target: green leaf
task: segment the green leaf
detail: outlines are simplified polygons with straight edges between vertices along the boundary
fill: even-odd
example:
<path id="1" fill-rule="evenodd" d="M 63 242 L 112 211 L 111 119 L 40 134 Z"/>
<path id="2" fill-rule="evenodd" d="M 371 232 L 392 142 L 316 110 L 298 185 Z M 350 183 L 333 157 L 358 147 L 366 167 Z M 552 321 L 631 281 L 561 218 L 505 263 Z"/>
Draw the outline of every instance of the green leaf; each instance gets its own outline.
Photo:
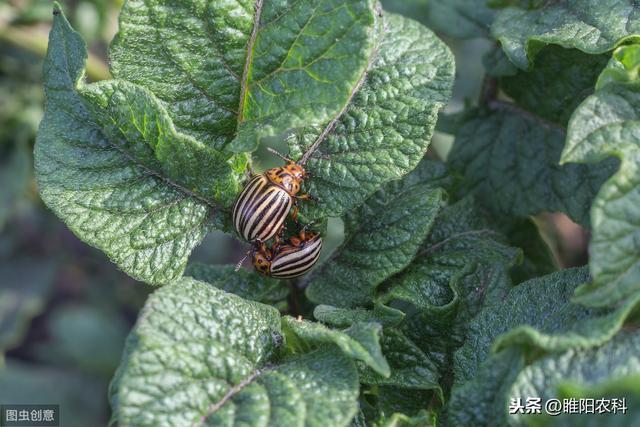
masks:
<path id="1" fill-rule="evenodd" d="M 541 398 L 543 402 L 558 395 L 557 388 L 560 384 L 568 382 L 577 383 L 586 386 L 596 385 L 611 379 L 640 374 L 640 359 L 637 352 L 640 341 L 640 333 L 636 332 L 621 332 L 610 341 L 601 347 L 587 350 L 570 350 L 561 354 L 552 354 L 538 360 L 521 371 L 506 395 L 511 398 L 534 396 Z M 509 415 L 509 424 L 515 426 L 526 425 L 526 417 L 522 414 Z"/>
<path id="2" fill-rule="evenodd" d="M 426 410 L 421 410 L 416 416 L 409 416 L 399 413 L 395 413 L 385 420 L 383 424 L 380 424 L 381 427 L 436 427 L 436 418 L 434 413 L 427 412 Z"/>
<path id="3" fill-rule="evenodd" d="M 55 5 L 55 15 L 44 70 L 46 99 L 45 114 L 39 130 L 35 150 L 36 175 L 42 199 L 85 242 L 102 250 L 124 271 L 134 278 L 153 284 L 165 284 L 181 275 L 191 251 L 204 237 L 211 212 L 211 203 L 200 196 L 213 196 L 224 204 L 229 204 L 238 185 L 233 176 L 233 165 L 220 158 L 220 154 L 175 131 L 167 114 L 150 92 L 128 83 L 116 81 L 87 86 L 82 81 L 86 56 L 85 46 L 79 35 L 72 29 L 59 8 Z"/>
<path id="4" fill-rule="evenodd" d="M 345 241 L 336 251 L 330 259 L 308 276 L 309 284 L 306 294 L 313 302 L 332 305 L 338 307 L 356 307 L 372 302 L 376 287 L 387 278 L 400 271 L 410 263 L 430 229 L 442 202 L 444 192 L 419 185 L 415 185 L 398 194 L 384 189 L 379 191 L 362 206 L 349 214 L 346 220 L 346 234 Z"/>
<path id="5" fill-rule="evenodd" d="M 594 201 L 591 213 L 593 232 L 589 247 L 592 283 L 578 289 L 576 296 L 578 302 L 592 306 L 614 306 L 640 292 L 640 218 L 638 214 L 640 203 L 640 127 L 637 122 L 640 115 L 640 84 L 614 84 L 607 85 L 585 100 L 577 109 L 570 121 L 566 145 L 562 154 L 562 162 L 596 163 L 609 156 L 620 158 L 620 167 L 613 177 L 603 184 Z"/>
<path id="6" fill-rule="evenodd" d="M 529 115 L 508 108 L 495 111 L 477 111 L 476 116 L 471 116 L 456 136 L 456 140 L 448 158 L 450 167 L 463 175 L 463 190 L 477 195 L 485 207 L 496 214 L 523 218 L 543 212 L 562 211 L 576 222 L 585 226 L 589 224 L 589 208 L 600 186 L 613 171 L 613 162 L 592 166 L 570 164 L 558 166 L 563 145 L 564 133 L 560 128 L 539 121 Z"/>
<path id="7" fill-rule="evenodd" d="M 127 340 L 121 365 L 111 385 L 111 404 L 120 426 L 193 425 L 249 425 L 282 426 L 286 425 L 333 426 L 347 426 L 357 413 L 358 381 L 354 363 L 333 344 L 326 344 L 308 353 L 279 355 L 284 350 L 280 316 L 275 308 L 258 303 L 247 301 L 188 277 L 155 291 L 149 298 L 134 329 Z"/>
<path id="8" fill-rule="evenodd" d="M 472 198 L 466 198 L 442 210 L 427 240 L 416 258 L 404 271 L 388 280 L 382 287 L 387 291 L 379 296 L 379 301 L 409 307 L 405 309 L 407 316 L 401 327 L 404 334 L 426 354 L 440 375 L 447 377 L 450 369 L 448 361 L 454 352 L 464 342 L 469 322 L 487 302 L 503 298 L 511 287 L 509 270 L 520 258 L 520 251 L 504 244 L 501 236 L 487 225 Z"/>
<path id="9" fill-rule="evenodd" d="M 463 299 L 471 296 L 465 293 L 471 289 L 460 288 L 465 281 L 477 274 L 484 275 L 485 285 L 492 282 L 487 272 L 479 273 L 484 268 L 494 270 L 496 274 L 501 275 L 508 281 L 508 268 L 515 264 L 520 256 L 519 251 L 504 244 L 502 236 L 491 228 L 482 218 L 475 203 L 472 198 L 466 198 L 442 210 L 438 216 L 429 237 L 422 246 L 418 255 L 408 267 L 399 274 L 390 279 L 385 293 L 380 296 L 379 300 L 386 303 L 398 300 L 407 302 L 419 309 L 427 311 L 453 308 Z M 472 293 L 477 297 L 484 296 L 488 289 L 477 289 Z"/>
<path id="10" fill-rule="evenodd" d="M 510 246 L 520 248 L 523 252 L 523 259 L 522 264 L 515 266 L 511 271 L 511 275 L 513 283 L 517 284 L 533 278 L 545 275 L 553 272 L 557 270 L 556 262 L 552 252 L 548 245 L 543 238 L 534 221 L 528 218 L 509 221 L 501 219 L 493 224 L 508 240 Z"/>
<path id="11" fill-rule="evenodd" d="M 215 147 L 222 147 L 235 136 L 242 75 L 247 52 L 246 48 L 253 26 L 255 13 L 252 1 L 224 2 L 207 2 L 203 1 L 179 2 L 164 0 L 137 0 L 125 2 L 119 18 L 119 31 L 113 41 L 109 52 L 111 71 L 114 77 L 130 81 L 152 90 L 165 106 L 179 130 Z"/>
<path id="12" fill-rule="evenodd" d="M 608 84 L 613 83 L 618 83 L 635 82 L 639 80 L 640 62 L 640 45 L 636 44 L 621 46 L 614 51 L 611 58 L 608 63 L 606 68 L 601 73 L 597 81 L 596 90 L 601 89 Z"/>
<path id="13" fill-rule="evenodd" d="M 452 389 L 450 398 L 445 409 L 444 426 L 460 426 L 491 427 L 508 425 L 506 418 L 507 405 L 510 397 L 509 390 L 516 378 L 523 368 L 525 362 L 521 351 L 515 348 L 511 348 L 492 356 L 481 365 L 473 379 L 462 384 L 456 384 Z"/>
<path id="14" fill-rule="evenodd" d="M 495 11 L 487 6 L 487 0 L 430 0 L 426 2 L 426 25 L 436 31 L 449 37 L 465 39 L 489 36 L 490 27 L 495 15 Z"/>
<path id="15" fill-rule="evenodd" d="M 370 369 L 360 369 L 360 382 L 367 385 L 388 386 L 418 390 L 433 390 L 438 394 L 439 400 L 443 401 L 442 391 L 438 383 L 439 377 L 436 366 L 416 345 L 399 331 L 395 329 L 385 329 L 382 341 L 382 352 L 390 365 L 390 374 L 386 377 L 374 372 Z"/>
<path id="16" fill-rule="evenodd" d="M 199 281 L 205 282 L 219 289 L 235 294 L 244 299 L 266 303 L 276 303 L 285 299 L 289 291 L 282 281 L 266 278 L 253 271 L 242 269 L 236 272 L 234 266 L 228 266 L 212 265 L 200 263 L 189 264 L 185 271 L 185 275 L 190 276 Z"/>
<path id="17" fill-rule="evenodd" d="M 418 426 L 434 426 L 435 419 L 433 414 L 426 411 L 431 396 L 429 392 L 418 390 L 401 389 L 382 386 L 377 388 L 376 398 L 375 417 L 370 424 L 376 427 L 389 426 L 409 426 L 416 425 L 410 423 L 424 422 Z"/>
<path id="18" fill-rule="evenodd" d="M 127 1 L 120 17 L 120 31 L 111 48 L 113 76 L 138 83 L 152 89 L 166 105 L 180 129 L 220 148 L 228 144 L 241 131 L 233 145 L 236 150 L 254 149 L 260 137 L 279 134 L 291 128 L 322 123 L 334 116 L 346 105 L 372 54 L 373 44 L 374 11 L 371 0 L 348 2 L 336 0 L 267 2 L 263 1 L 209 2 L 199 0 L 187 4 L 165 0 Z"/>
<path id="19" fill-rule="evenodd" d="M 498 426 L 506 425 L 517 426 L 525 425 L 530 416 L 520 414 L 506 415 L 510 399 L 533 397 L 540 397 L 542 402 L 558 397 L 557 388 L 564 383 L 580 384 L 589 387 L 618 377 L 636 375 L 640 374 L 640 360 L 637 355 L 637 348 L 640 342 L 640 334 L 636 332 L 620 332 L 604 345 L 587 349 L 571 349 L 564 352 L 555 352 L 538 359 L 526 366 L 522 352 L 517 348 L 511 348 L 491 356 L 481 365 L 473 379 L 461 385 L 454 386 L 447 410 L 449 425 Z"/>
<path id="20" fill-rule="evenodd" d="M 552 45 L 545 48 L 538 54 L 536 67 L 528 72 L 519 70 L 516 75 L 509 77 L 503 77 L 500 81 L 500 88 L 521 107 L 555 123 L 566 125 L 572 113 L 581 101 L 593 92 L 594 83 L 607 62 L 607 55 L 589 55 L 575 49 L 565 49 L 559 46 Z"/>
<path id="21" fill-rule="evenodd" d="M 231 145 L 234 151 L 254 150 L 262 137 L 279 135 L 290 129 L 323 125 L 342 113 L 358 89 L 374 54 L 375 35 L 374 30 L 376 13 L 373 0 L 344 1 L 340 0 L 289 0 L 281 4 L 269 1 L 256 3 L 257 11 L 262 8 L 259 25 L 255 29 L 255 44 L 251 46 L 241 94 L 238 135 Z"/>
<path id="22" fill-rule="evenodd" d="M 148 90 L 125 81 L 112 80 L 89 85 L 80 85 L 78 90 L 92 116 L 96 126 L 105 138 L 107 144 L 113 149 L 131 157 L 149 174 L 154 174 L 176 189 L 193 198 L 197 198 L 201 201 L 218 204 L 226 208 L 231 207 L 241 186 L 227 161 L 229 157 L 187 136 L 177 133 L 167 113 L 154 95 Z M 237 172 L 243 172 L 241 167 Z"/>
<path id="23" fill-rule="evenodd" d="M 489 301 L 478 315 L 469 324 L 465 343 L 454 355 L 454 370 L 456 383 L 462 383 L 474 376 L 477 368 L 487 357 L 491 349 L 497 351 L 508 346 L 518 345 L 533 354 L 543 351 L 554 352 L 575 348 L 586 348 L 601 345 L 609 340 L 619 331 L 628 315 L 640 302 L 640 298 L 630 301 L 619 309 L 613 310 L 591 309 L 569 302 L 577 285 L 590 281 L 587 268 L 582 268 L 565 270 L 526 282 L 511 289 L 504 299 Z"/>
<path id="24" fill-rule="evenodd" d="M 292 158 L 299 158 L 318 141 L 317 149 L 309 151 L 307 169 L 314 176 L 305 183 L 309 193 L 319 198 L 319 203 L 306 203 L 302 212 L 310 218 L 341 216 L 358 206 L 385 183 L 400 178 L 415 168 L 427 150 L 437 118 L 437 112 L 449 101 L 454 73 L 453 56 L 445 44 L 431 32 L 416 22 L 388 13 L 384 18 L 385 30 L 376 59 L 372 63 L 362 87 L 355 95 L 345 113 L 323 128 L 311 127 L 298 131 L 288 139 Z"/>
<path id="25" fill-rule="evenodd" d="M 587 386 L 575 383 L 563 383 L 558 386 L 558 394 L 560 399 L 583 399 L 587 398 L 594 399 L 624 399 L 627 410 L 623 412 L 599 414 L 595 416 L 591 414 L 561 414 L 555 417 L 545 416 L 526 417 L 525 421 L 531 427 L 586 427 L 595 426 L 595 423 L 613 427 L 631 427 L 640 423 L 640 414 L 630 409 L 640 407 L 640 375 L 630 375 L 610 380 L 594 386 Z"/>
<path id="26" fill-rule="evenodd" d="M 640 31 L 640 6 L 623 0 L 569 0 L 558 2 L 546 2 L 543 6 L 533 10 L 524 8 L 508 7 L 497 13 L 491 29 L 492 36 L 500 42 L 507 55 L 516 66 L 522 69 L 530 68 L 539 52 L 545 45 L 552 44 L 577 49 L 589 54 L 600 54 L 613 49 L 623 42 L 635 39 Z"/>
<path id="27" fill-rule="evenodd" d="M 21 195 L 26 191 L 31 180 L 31 163 L 30 154 L 26 144 L 16 144 L 12 147 L 5 148 L 4 143 L 0 147 L 0 188 L 3 188 L 0 192 L 0 231 L 14 211 L 17 203 Z"/>
<path id="28" fill-rule="evenodd" d="M 55 271 L 53 264 L 33 258 L 16 258 L 0 263 L 0 277 L 2 277 L 2 285 L 0 289 L 0 360 L 3 353 L 19 345 L 27 331 L 32 318 L 36 317 L 43 312 L 50 295 Z"/>
<path id="29" fill-rule="evenodd" d="M 439 400 L 443 401 L 442 391 L 438 383 L 439 374 L 436 367 L 428 356 L 410 340 L 398 329 L 393 326 L 399 326 L 405 315 L 400 311 L 380 304 L 376 304 L 373 310 L 355 309 L 344 309 L 321 305 L 314 310 L 314 316 L 320 320 L 341 326 L 354 325 L 365 320 L 383 321 L 388 326 L 383 331 L 381 342 L 382 346 L 382 353 L 390 365 L 390 375 L 384 376 L 370 369 L 361 367 L 360 372 L 360 383 L 379 386 L 389 386 L 419 390 L 433 390 L 438 394 Z"/>
<path id="30" fill-rule="evenodd" d="M 347 327 L 356 322 L 375 322 L 385 326 L 396 326 L 403 320 L 405 315 L 402 311 L 380 304 L 375 304 L 373 310 L 359 309 L 348 309 L 335 307 L 321 304 L 315 307 L 313 314 L 317 320 L 335 327 Z"/>
<path id="31" fill-rule="evenodd" d="M 487 75 L 495 77 L 509 76 L 513 76 L 517 74 L 519 70 L 509 59 L 504 52 L 500 45 L 496 44 L 487 52 L 486 52 L 482 58 L 482 63 L 487 74 Z M 532 88 L 530 89 L 534 90 L 537 88 Z"/>
<path id="32" fill-rule="evenodd" d="M 382 329 L 380 325 L 375 323 L 356 322 L 343 331 L 332 330 L 320 324 L 299 320 L 286 316 L 283 320 L 283 329 L 287 338 L 288 344 L 293 352 L 307 351 L 319 345 L 330 343 L 336 345 L 349 357 L 361 361 L 385 378 L 390 376 L 390 368 L 381 351 L 380 344 L 380 336 Z"/>

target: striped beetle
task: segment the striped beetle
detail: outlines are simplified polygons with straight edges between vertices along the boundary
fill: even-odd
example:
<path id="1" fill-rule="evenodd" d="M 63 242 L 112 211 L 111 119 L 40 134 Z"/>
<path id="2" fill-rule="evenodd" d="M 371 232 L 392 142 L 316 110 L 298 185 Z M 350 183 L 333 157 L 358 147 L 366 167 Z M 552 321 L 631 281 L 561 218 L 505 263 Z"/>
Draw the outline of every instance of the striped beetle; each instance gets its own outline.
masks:
<path id="1" fill-rule="evenodd" d="M 285 220 L 293 205 L 292 217 L 296 222 L 298 213 L 297 200 L 313 199 L 309 194 L 298 194 L 303 180 L 307 177 L 307 173 L 302 166 L 272 150 L 271 151 L 288 162 L 285 166 L 270 169 L 263 173 L 252 176 L 234 204 L 232 214 L 235 227 L 240 236 L 250 242 L 264 242 L 275 236 L 282 228 Z"/>
<path id="2" fill-rule="evenodd" d="M 285 279 L 297 277 L 306 273 L 314 266 L 318 259 L 322 246 L 322 240 L 319 234 L 314 232 L 307 232 L 303 229 L 298 236 L 293 236 L 283 242 L 277 241 L 269 250 L 264 243 L 260 243 L 252 252 L 252 262 L 256 270 L 263 275 L 281 279 Z"/>

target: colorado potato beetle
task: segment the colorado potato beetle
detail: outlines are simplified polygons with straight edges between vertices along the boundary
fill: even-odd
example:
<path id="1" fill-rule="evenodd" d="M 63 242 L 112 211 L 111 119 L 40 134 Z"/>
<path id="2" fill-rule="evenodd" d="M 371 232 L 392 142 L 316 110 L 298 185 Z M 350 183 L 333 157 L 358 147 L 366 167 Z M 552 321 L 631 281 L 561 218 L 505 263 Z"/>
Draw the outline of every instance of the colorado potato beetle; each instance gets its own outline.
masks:
<path id="1" fill-rule="evenodd" d="M 322 240 L 319 234 L 314 232 L 307 232 L 303 229 L 298 236 L 294 236 L 283 242 L 277 241 L 270 250 L 264 243 L 260 243 L 253 252 L 252 259 L 253 265 L 257 271 L 264 275 L 276 278 L 284 279 L 297 277 L 306 273 L 314 266 L 318 259 L 322 246 Z"/>
<path id="2" fill-rule="evenodd" d="M 253 175 L 248 182 L 236 201 L 232 212 L 234 225 L 239 235 L 249 242 L 264 242 L 275 236 L 282 228 L 287 216 L 293 207 L 292 218 L 297 221 L 297 200 L 312 199 L 308 194 L 299 194 L 301 185 L 307 174 L 304 168 L 295 162 L 271 150 L 288 162 L 285 166 L 270 169 L 263 173 Z"/>

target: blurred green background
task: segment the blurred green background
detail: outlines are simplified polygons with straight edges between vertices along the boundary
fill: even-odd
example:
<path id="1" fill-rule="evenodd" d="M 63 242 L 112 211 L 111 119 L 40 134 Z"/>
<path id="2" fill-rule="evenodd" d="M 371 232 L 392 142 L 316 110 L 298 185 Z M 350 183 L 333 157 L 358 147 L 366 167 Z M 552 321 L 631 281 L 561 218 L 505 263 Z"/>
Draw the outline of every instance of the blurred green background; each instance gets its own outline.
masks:
<path id="1" fill-rule="evenodd" d="M 105 255 L 79 241 L 39 200 L 32 170 L 32 151 L 38 125 L 43 113 L 41 71 L 51 20 L 52 1 L 48 0 L 0 0 L 0 403 L 52 403 L 61 405 L 63 425 L 77 427 L 106 425 L 109 417 L 107 398 L 108 384 L 118 363 L 124 340 L 151 288 L 129 278 L 106 259 Z M 89 47 L 88 77 L 92 80 L 109 79 L 106 55 L 109 42 L 117 30 L 117 17 L 122 2 L 118 0 L 67 0 L 62 2 L 71 23 L 83 36 Z M 446 111 L 458 111 L 477 99 L 484 73 L 480 58 L 492 46 L 485 40 L 456 41 L 445 39 L 456 55 L 458 70 L 454 98 Z M 194 253 L 191 259 L 209 263 L 237 263 L 246 247 L 221 233 L 211 233 Z M 420 19 L 420 1 L 408 2 L 397 0 L 382 2 L 390 9 Z M 340 219 L 329 223 L 325 255 L 342 240 L 342 225 Z M 444 158 L 452 143 L 452 137 L 437 132 L 433 145 L 434 153 Z M 279 164 L 279 160 L 264 150 L 258 150 L 255 169 L 259 170 Z M 551 236 L 558 234 L 557 219 L 547 220 L 539 220 Z"/>

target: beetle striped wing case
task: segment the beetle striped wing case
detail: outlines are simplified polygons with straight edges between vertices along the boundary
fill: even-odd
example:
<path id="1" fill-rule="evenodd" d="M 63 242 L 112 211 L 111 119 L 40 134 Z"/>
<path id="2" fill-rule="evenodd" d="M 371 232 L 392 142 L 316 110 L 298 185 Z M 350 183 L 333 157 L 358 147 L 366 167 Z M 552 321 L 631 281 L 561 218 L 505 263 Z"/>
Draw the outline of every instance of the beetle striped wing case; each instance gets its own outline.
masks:
<path id="1" fill-rule="evenodd" d="M 314 238 L 304 242 L 302 246 L 286 248 L 279 252 L 274 258 L 271 263 L 270 273 L 272 277 L 284 279 L 301 276 L 310 270 L 318 260 L 322 246 L 322 238 L 317 234 Z"/>
<path id="2" fill-rule="evenodd" d="M 233 209 L 233 219 L 237 232 L 248 242 L 260 241 L 264 242 L 275 236 L 282 226 L 293 204 L 292 197 L 283 189 L 271 183 L 264 174 L 259 174 L 252 177 L 238 197 Z"/>

